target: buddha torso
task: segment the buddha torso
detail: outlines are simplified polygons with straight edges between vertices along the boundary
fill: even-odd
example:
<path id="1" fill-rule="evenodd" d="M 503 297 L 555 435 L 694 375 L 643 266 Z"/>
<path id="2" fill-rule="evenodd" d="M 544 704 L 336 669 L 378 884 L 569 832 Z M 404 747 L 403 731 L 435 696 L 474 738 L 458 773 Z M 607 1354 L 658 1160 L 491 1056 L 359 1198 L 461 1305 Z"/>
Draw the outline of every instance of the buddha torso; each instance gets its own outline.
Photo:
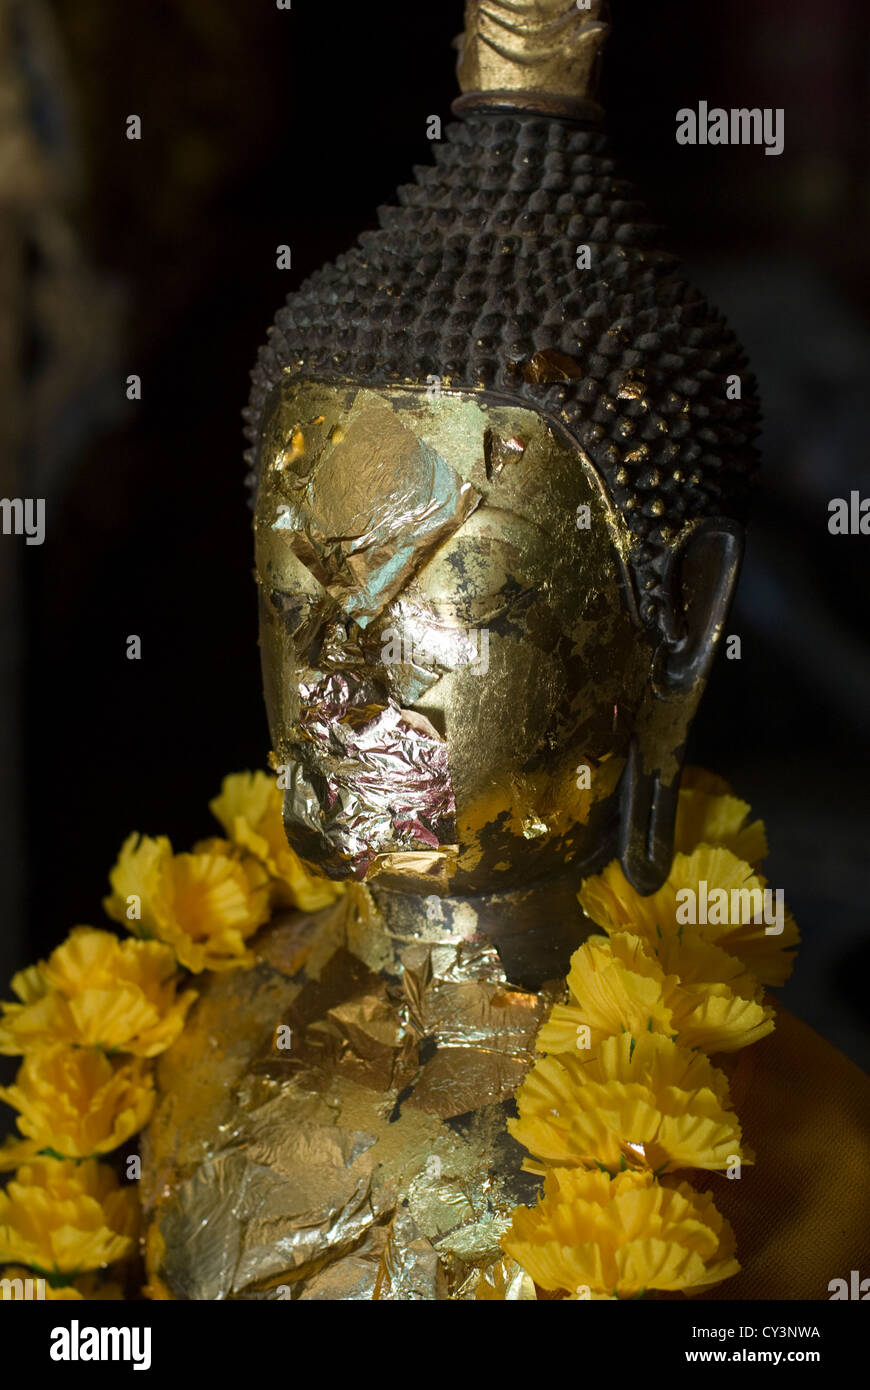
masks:
<path id="1" fill-rule="evenodd" d="M 511 1098 L 533 1059 L 535 1035 L 549 996 L 510 984 L 495 948 L 472 924 L 440 921 L 435 899 L 411 930 L 388 927 L 366 889 L 352 888 L 335 906 L 313 915 L 275 917 L 254 942 L 258 963 L 249 971 L 213 976 L 205 983 L 188 1029 L 159 1065 L 159 1102 L 144 1149 L 143 1197 L 149 1217 L 149 1277 L 152 1296 L 179 1299 L 440 1299 L 534 1297 L 533 1285 L 499 1248 L 513 1205 L 533 1203 L 538 1180 L 521 1170 L 524 1152 L 505 1130 Z"/>

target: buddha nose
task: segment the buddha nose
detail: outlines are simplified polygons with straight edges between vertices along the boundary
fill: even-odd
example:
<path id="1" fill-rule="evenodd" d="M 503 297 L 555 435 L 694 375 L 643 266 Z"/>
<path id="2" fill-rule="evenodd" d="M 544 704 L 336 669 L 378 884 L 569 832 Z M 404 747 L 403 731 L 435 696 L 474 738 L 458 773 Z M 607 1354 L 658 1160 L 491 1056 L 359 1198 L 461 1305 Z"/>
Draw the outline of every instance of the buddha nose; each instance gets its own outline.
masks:
<path id="1" fill-rule="evenodd" d="M 369 664 L 368 655 L 364 647 L 364 632 L 354 621 L 333 618 L 325 623 L 321 631 L 317 665 L 323 670 L 344 670 Z"/>

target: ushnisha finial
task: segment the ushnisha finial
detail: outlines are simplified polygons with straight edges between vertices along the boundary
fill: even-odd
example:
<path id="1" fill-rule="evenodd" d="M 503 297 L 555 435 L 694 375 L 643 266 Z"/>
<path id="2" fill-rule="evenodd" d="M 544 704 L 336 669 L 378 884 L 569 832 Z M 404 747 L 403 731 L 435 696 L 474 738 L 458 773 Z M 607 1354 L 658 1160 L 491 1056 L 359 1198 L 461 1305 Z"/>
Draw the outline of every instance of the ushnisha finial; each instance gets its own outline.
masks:
<path id="1" fill-rule="evenodd" d="M 466 0 L 465 31 L 456 42 L 460 52 L 457 71 L 462 94 L 452 106 L 456 113 L 486 106 L 599 123 L 604 113 L 596 100 L 601 52 L 610 28 L 606 21 L 609 0 L 518 0 Z"/>

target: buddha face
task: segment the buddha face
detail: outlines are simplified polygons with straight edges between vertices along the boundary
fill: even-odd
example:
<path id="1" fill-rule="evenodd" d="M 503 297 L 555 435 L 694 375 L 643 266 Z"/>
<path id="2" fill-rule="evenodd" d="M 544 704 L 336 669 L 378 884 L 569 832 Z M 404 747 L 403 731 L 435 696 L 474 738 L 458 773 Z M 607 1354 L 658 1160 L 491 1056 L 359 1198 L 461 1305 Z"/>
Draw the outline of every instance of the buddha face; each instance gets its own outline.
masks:
<path id="1" fill-rule="evenodd" d="M 589 463 L 535 412 L 467 393 L 287 381 L 270 403 L 262 438 L 255 524 L 264 686 L 288 840 L 304 861 L 329 877 L 379 881 L 385 887 L 454 894 L 512 889 L 587 861 L 615 845 L 615 791 L 651 680 L 653 648 L 637 627 L 621 555 L 622 530 Z"/>

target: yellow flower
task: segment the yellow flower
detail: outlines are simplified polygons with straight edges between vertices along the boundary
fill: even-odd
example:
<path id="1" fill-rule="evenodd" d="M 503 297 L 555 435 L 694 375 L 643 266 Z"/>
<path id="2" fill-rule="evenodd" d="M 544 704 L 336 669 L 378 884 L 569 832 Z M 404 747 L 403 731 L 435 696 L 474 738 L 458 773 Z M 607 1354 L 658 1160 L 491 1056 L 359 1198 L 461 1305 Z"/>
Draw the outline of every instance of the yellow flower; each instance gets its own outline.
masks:
<path id="1" fill-rule="evenodd" d="M 685 779 L 679 793 L 675 827 L 674 846 L 676 852 L 690 853 L 701 844 L 718 845 L 729 849 L 739 858 L 752 865 L 758 864 L 769 853 L 763 821 L 759 819 L 747 824 L 751 808 L 747 803 L 730 794 L 716 794 L 696 786 L 685 786 Z"/>
<path id="2" fill-rule="evenodd" d="M 725 1169 L 735 1158 L 751 1163 L 752 1155 L 742 1148 L 740 1124 L 730 1107 L 727 1079 L 702 1053 L 682 1048 L 667 1037 L 647 1032 L 635 1037 L 627 1033 L 607 1039 L 591 1052 L 544 1057 L 535 1063 L 516 1094 L 519 1118 L 507 1121 L 511 1134 L 544 1164 L 525 1164 L 531 1171 L 544 1172 L 551 1166 L 600 1166 L 613 1173 L 626 1167 L 660 1173 L 686 1167 Z"/>
<path id="3" fill-rule="evenodd" d="M 686 765 L 683 769 L 680 781 L 680 789 L 695 790 L 700 791 L 709 796 L 733 796 L 733 790 L 726 780 L 718 774 L 713 773 L 697 765 Z"/>
<path id="4" fill-rule="evenodd" d="M 502 1246 L 545 1291 L 567 1291 L 573 1299 L 633 1298 L 652 1290 L 698 1292 L 738 1272 L 733 1231 L 714 1206 L 711 1193 L 698 1194 L 687 1183 L 661 1184 L 648 1173 L 624 1172 L 611 1179 L 606 1173 L 575 1169 L 556 1169 L 547 1174 L 537 1208 L 515 1207 L 511 1229 L 502 1238 Z"/>
<path id="5" fill-rule="evenodd" d="M 39 1277 L 32 1270 L 19 1266 L 8 1266 L 0 1270 L 0 1301 L 28 1301 L 43 1297 L 45 1301 L 88 1301 L 99 1300 L 120 1301 L 124 1298 L 120 1286 L 111 1282 L 101 1282 L 94 1274 L 85 1274 L 71 1283 L 53 1288 L 46 1279 L 40 1292 L 36 1282 Z"/>
<path id="6" fill-rule="evenodd" d="M 644 898 L 631 887 L 616 860 L 600 874 L 586 879 L 578 896 L 586 914 L 609 933 L 628 930 L 651 942 L 681 936 L 694 903 L 694 913 L 700 920 L 703 904 L 707 919 L 692 924 L 700 937 L 736 957 L 763 985 L 782 985 L 787 979 L 794 963 L 791 948 L 800 940 L 794 918 L 785 910 L 780 934 L 768 934 L 766 921 L 753 919 L 765 901 L 766 880 L 727 848 L 701 845 L 690 854 L 676 853 L 666 883 L 655 893 Z M 714 895 L 723 895 L 724 908 L 716 907 Z"/>
<path id="7" fill-rule="evenodd" d="M 252 964 L 253 958 L 244 943 L 270 915 L 268 879 L 264 870 L 252 859 L 241 861 L 221 853 L 173 854 L 168 838 L 138 837 L 135 833 L 126 840 L 109 878 L 114 894 L 103 901 L 107 913 L 139 935 L 154 936 L 172 948 L 179 962 L 194 972 L 226 969 Z M 128 918 L 128 908 L 139 914 Z"/>
<path id="8" fill-rule="evenodd" d="M 211 810 L 235 845 L 254 856 L 264 867 L 272 880 L 276 905 L 314 912 L 332 903 L 343 889 L 343 885 L 312 875 L 287 843 L 282 820 L 282 797 L 274 776 L 258 771 L 230 775 L 224 778 L 220 795 L 209 803 Z"/>
<path id="9" fill-rule="evenodd" d="M 640 1035 L 644 1030 L 676 1038 L 682 1046 L 712 1051 L 735 1051 L 773 1031 L 773 1009 L 761 1003 L 761 986 L 743 969 L 739 961 L 707 943 L 695 933 L 649 943 L 630 933 L 617 931 L 610 938 L 593 936 L 573 954 L 567 982 L 574 1002 L 567 1005 L 557 1004 L 540 1030 L 535 1044 L 542 1053 L 582 1052 L 585 1045 L 594 1046 L 609 1036 L 623 1032 Z"/>
<path id="10" fill-rule="evenodd" d="M 0 1053 L 16 1053 L 59 1042 L 125 1051 L 151 1058 L 172 1045 L 183 1027 L 185 1016 L 196 995 L 193 990 L 175 998 L 176 960 L 170 948 L 155 941 L 121 940 L 113 933 L 79 925 L 47 960 L 15 975 L 11 984 L 21 1003 L 1 1005 L 5 1015 L 0 1022 Z"/>
<path id="11" fill-rule="evenodd" d="M 235 845 L 228 839 L 216 836 L 211 836 L 196 842 L 191 850 L 194 855 L 209 854 L 216 854 L 235 859 L 240 860 L 242 856 Z"/>
<path id="12" fill-rule="evenodd" d="M 142 1128 L 150 1116 L 155 1099 L 151 1071 L 141 1059 L 110 1059 L 96 1048 L 71 1048 L 62 1043 L 27 1054 L 13 1086 L 0 1088 L 0 1099 L 19 1112 L 18 1127 L 30 1142 L 22 1146 L 13 1142 L 10 1148 L 0 1151 L 0 1169 L 11 1167 L 47 1148 L 67 1158 L 82 1158 L 111 1151 Z"/>
<path id="13" fill-rule="evenodd" d="M 121 1188 L 112 1168 L 93 1159 L 80 1163 L 44 1158 L 22 1166 L 0 1194 L 0 1262 L 22 1263 L 47 1274 L 91 1271 L 127 1256 L 132 1251 L 138 1228 L 138 1204 L 134 1188 Z"/>

